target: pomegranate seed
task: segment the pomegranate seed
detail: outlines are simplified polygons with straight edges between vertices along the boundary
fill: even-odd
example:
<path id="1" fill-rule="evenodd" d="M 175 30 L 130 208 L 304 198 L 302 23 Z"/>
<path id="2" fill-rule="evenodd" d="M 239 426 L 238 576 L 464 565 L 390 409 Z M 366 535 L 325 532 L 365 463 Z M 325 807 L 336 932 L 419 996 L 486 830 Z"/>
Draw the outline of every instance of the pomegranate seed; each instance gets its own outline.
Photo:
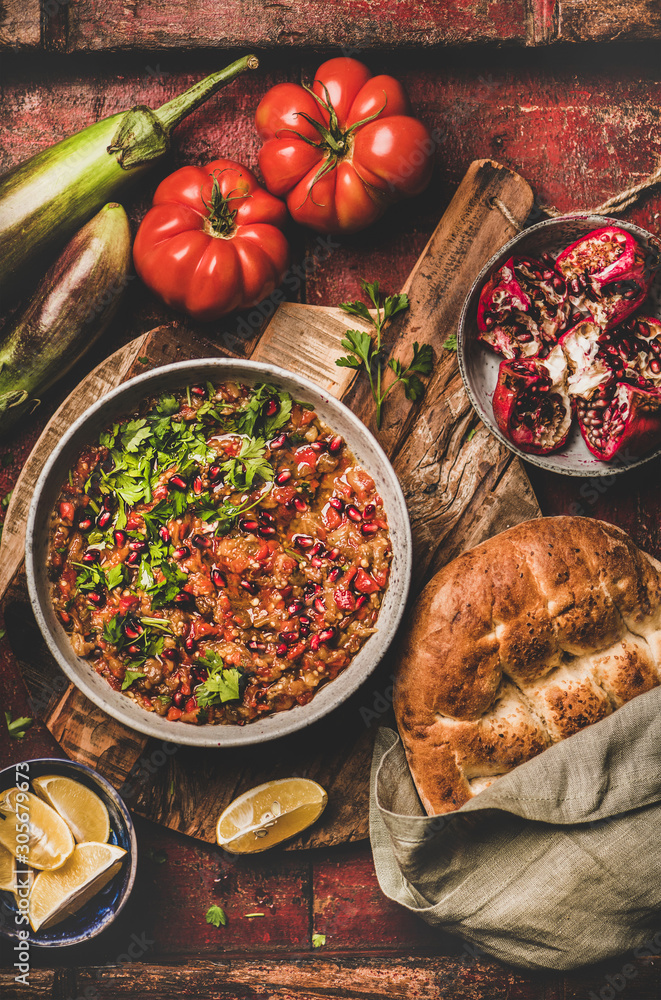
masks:
<path id="1" fill-rule="evenodd" d="M 179 561 L 190 556 L 191 552 L 189 546 L 180 546 L 173 552 L 173 556 L 175 560 Z"/>
<path id="2" fill-rule="evenodd" d="M 130 618 L 125 621 L 123 630 L 127 638 L 131 640 L 137 639 L 142 634 L 143 630 L 142 625 L 133 618 Z"/>
<path id="3" fill-rule="evenodd" d="M 248 519 L 241 519 L 239 522 L 239 529 L 247 533 L 255 533 L 259 530 L 259 525 L 256 520 Z"/>
<path id="4" fill-rule="evenodd" d="M 109 526 L 113 519 L 113 516 L 111 512 L 107 510 L 103 510 L 100 514 L 97 519 L 97 525 L 101 530 L 105 530 Z"/>
<path id="5" fill-rule="evenodd" d="M 184 697 L 185 697 L 181 691 L 177 691 L 173 696 L 173 704 L 178 708 L 182 707 L 184 702 Z"/>
<path id="6" fill-rule="evenodd" d="M 376 508 L 375 504 L 371 503 L 366 505 L 363 511 L 363 518 L 366 520 L 372 520 L 374 517 L 376 512 Z"/>
<path id="7" fill-rule="evenodd" d="M 287 435 L 283 432 L 272 439 L 268 442 L 268 446 L 270 450 L 278 450 L 285 446 L 287 439 Z"/>
<path id="8" fill-rule="evenodd" d="M 341 553 L 338 548 L 334 547 L 334 548 L 330 550 L 327 554 L 328 558 L 333 561 L 337 560 Z"/>
<path id="9" fill-rule="evenodd" d="M 102 607 L 105 603 L 105 595 L 104 595 L 97 591 L 91 591 L 87 596 L 88 600 L 97 607 Z"/>
<path id="10" fill-rule="evenodd" d="M 324 442 L 318 440 L 313 442 L 309 443 L 308 447 L 313 451 L 318 454 L 325 450 L 326 446 Z"/>
<path id="11" fill-rule="evenodd" d="M 275 480 L 276 484 L 281 486 L 284 485 L 291 480 L 292 476 L 292 472 L 288 469 L 284 469 L 276 475 Z"/>
<path id="12" fill-rule="evenodd" d="M 650 362 L 650 367 L 651 371 L 655 374 L 659 374 L 661 371 L 661 364 L 658 360 L 654 359 Z"/>
<path id="13" fill-rule="evenodd" d="M 102 504 L 103 508 L 111 511 L 115 509 L 116 503 L 116 498 L 111 494 L 107 494 L 103 496 Z"/>
<path id="14" fill-rule="evenodd" d="M 129 542 L 129 550 L 133 552 L 143 552 L 147 547 L 147 543 L 143 540 L 137 539 Z"/>
<path id="15" fill-rule="evenodd" d="M 126 564 L 130 566 L 134 566 L 138 564 L 141 560 L 141 552 L 130 552 L 126 560 Z"/>
<path id="16" fill-rule="evenodd" d="M 206 535 L 197 533 L 192 536 L 191 541 L 192 544 L 199 549 L 203 549 L 208 548 L 212 545 L 212 540 Z"/>
<path id="17" fill-rule="evenodd" d="M 181 606 L 188 605 L 192 600 L 192 595 L 186 591 L 180 591 L 174 598 L 174 603 L 175 603 Z"/>
<path id="18" fill-rule="evenodd" d="M 187 651 L 187 652 L 191 653 L 195 650 L 196 646 L 195 640 L 191 637 L 189 637 L 184 640 L 184 645 Z"/>
<path id="19" fill-rule="evenodd" d="M 259 521 L 264 524 L 275 524 L 275 518 L 269 512 L 265 511 L 260 511 L 258 517 Z"/>
<path id="20" fill-rule="evenodd" d="M 209 480 L 213 484 L 217 483 L 222 477 L 222 472 L 220 466 L 216 465 L 212 465 L 208 471 Z"/>
<path id="21" fill-rule="evenodd" d="M 164 658 L 176 662 L 178 659 L 178 652 L 176 648 L 170 647 L 171 648 L 164 649 L 161 655 Z"/>
<path id="22" fill-rule="evenodd" d="M 328 447 L 330 454 L 333 455 L 337 454 L 341 449 L 343 445 L 343 440 L 340 436 L 336 436 L 331 439 Z"/>
<path id="23" fill-rule="evenodd" d="M 217 588 L 225 588 L 227 585 L 226 579 L 222 573 L 218 568 L 214 568 L 211 572 L 211 577 L 212 581 Z"/>
<path id="24" fill-rule="evenodd" d="M 299 600 L 295 600 L 288 605 L 286 610 L 289 617 L 295 616 L 301 613 L 304 607 L 303 603 Z"/>
<path id="25" fill-rule="evenodd" d="M 314 544 L 314 539 L 308 535 L 298 534 L 293 535 L 293 541 L 295 545 L 299 548 L 303 550 L 307 550 L 311 548 Z"/>
<path id="26" fill-rule="evenodd" d="M 294 507 L 293 500 L 289 500 L 284 503 L 285 510 L 286 509 L 290 511 L 294 509 Z"/>
<path id="27" fill-rule="evenodd" d="M 253 581 L 245 579 L 240 581 L 240 586 L 245 590 L 252 595 L 256 595 L 259 589 L 257 584 Z"/>
<path id="28" fill-rule="evenodd" d="M 299 632 L 302 638 L 306 638 L 310 633 L 310 625 L 301 625 Z"/>
<path id="29" fill-rule="evenodd" d="M 195 385 L 191 387 L 191 394 L 200 397 L 206 397 L 207 393 L 205 387 L 201 385 Z"/>
<path id="30" fill-rule="evenodd" d="M 368 596 L 363 594 L 356 597 L 356 609 L 360 609 L 368 600 Z"/>
<path id="31" fill-rule="evenodd" d="M 133 655 L 137 655 L 140 651 L 139 647 L 135 645 L 130 645 L 128 648 L 128 652 Z"/>
<path id="32" fill-rule="evenodd" d="M 320 642 L 325 643 L 330 643 L 335 639 L 336 635 L 336 629 L 332 627 L 329 627 L 320 632 L 319 635 Z"/>
<path id="33" fill-rule="evenodd" d="M 98 549 L 88 549 L 81 558 L 81 562 L 85 564 L 91 565 L 99 561 L 100 557 L 100 553 Z"/>
<path id="34" fill-rule="evenodd" d="M 336 496 L 332 496 L 329 501 L 330 505 L 336 510 L 340 511 L 340 512 L 344 510 L 344 503 L 342 499 Z"/>
<path id="35" fill-rule="evenodd" d="M 314 607 L 316 611 L 320 614 L 324 614 L 326 609 L 325 610 L 325 605 L 323 600 L 318 596 L 314 601 Z"/>
<path id="36" fill-rule="evenodd" d="M 318 650 L 321 643 L 320 635 L 316 634 L 312 636 L 310 642 L 311 648 L 314 652 Z"/>
<path id="37" fill-rule="evenodd" d="M 321 592 L 321 586 L 316 583 L 311 581 L 305 586 L 304 591 L 304 597 L 307 599 L 311 599 Z"/>
<path id="38" fill-rule="evenodd" d="M 361 532 L 364 536 L 368 536 L 373 535 L 378 532 L 379 528 L 377 524 L 373 522 L 368 523 L 363 523 L 361 526 Z"/>
<path id="39" fill-rule="evenodd" d="M 300 617 L 300 625 L 303 627 L 309 627 L 311 624 L 311 619 L 306 615 Z"/>
<path id="40" fill-rule="evenodd" d="M 313 568 L 318 569 L 322 567 L 323 563 L 322 559 L 317 556 L 313 556 L 310 561 Z"/>
<path id="41" fill-rule="evenodd" d="M 121 548 L 125 546 L 127 540 L 127 536 L 125 532 L 121 530 L 115 530 L 114 535 L 114 540 L 117 547 Z"/>
<path id="42" fill-rule="evenodd" d="M 291 595 L 292 591 L 292 586 L 288 585 L 282 588 L 279 588 L 279 591 L 283 599 L 287 599 Z"/>
<path id="43" fill-rule="evenodd" d="M 274 537 L 277 533 L 277 529 L 273 526 L 267 525 L 263 525 L 258 528 L 258 533 L 261 538 L 270 538 Z"/>
<path id="44" fill-rule="evenodd" d="M 202 477 L 198 475 L 195 478 L 193 482 L 193 491 L 195 495 L 199 495 L 203 492 L 204 486 Z"/>
<path id="45" fill-rule="evenodd" d="M 263 410 L 263 414 L 267 417 L 271 417 L 277 414 L 280 408 L 278 402 L 274 399 L 269 399 L 264 405 Z"/>
<path id="46" fill-rule="evenodd" d="M 277 646 L 276 655 L 280 657 L 286 655 L 288 648 L 286 644 L 282 643 Z"/>
<path id="47" fill-rule="evenodd" d="M 266 645 L 256 639 L 251 639 L 246 642 L 246 647 L 250 650 L 254 652 L 261 652 L 266 650 Z"/>
<path id="48" fill-rule="evenodd" d="M 295 496 L 293 502 L 296 510 L 301 513 L 307 510 L 307 504 L 300 496 Z"/>
<path id="49" fill-rule="evenodd" d="M 167 484 L 167 489 L 175 489 L 181 491 L 187 491 L 187 484 L 183 477 L 177 474 L 172 476 L 169 480 Z"/>
<path id="50" fill-rule="evenodd" d="M 161 539 L 165 544 L 169 544 L 171 538 L 169 530 L 164 526 L 160 526 L 158 533 Z"/>
<path id="51" fill-rule="evenodd" d="M 297 641 L 298 637 L 297 633 L 293 631 L 283 632 L 278 635 L 280 642 L 289 645 L 293 644 Z"/>
<path id="52" fill-rule="evenodd" d="M 310 555 L 315 556 L 322 555 L 325 551 L 323 543 L 318 540 L 314 545 L 310 551 Z"/>
<path id="53" fill-rule="evenodd" d="M 344 571 L 339 567 L 335 567 L 329 572 L 328 577 L 329 581 L 333 583 L 337 582 L 342 575 Z"/>
<path id="54" fill-rule="evenodd" d="M 78 525 L 79 530 L 86 532 L 90 530 L 93 522 L 90 518 L 83 518 Z"/>
<path id="55" fill-rule="evenodd" d="M 356 522 L 360 522 L 362 519 L 362 515 L 358 508 L 354 504 L 349 504 L 346 508 L 346 514 L 352 521 Z"/>

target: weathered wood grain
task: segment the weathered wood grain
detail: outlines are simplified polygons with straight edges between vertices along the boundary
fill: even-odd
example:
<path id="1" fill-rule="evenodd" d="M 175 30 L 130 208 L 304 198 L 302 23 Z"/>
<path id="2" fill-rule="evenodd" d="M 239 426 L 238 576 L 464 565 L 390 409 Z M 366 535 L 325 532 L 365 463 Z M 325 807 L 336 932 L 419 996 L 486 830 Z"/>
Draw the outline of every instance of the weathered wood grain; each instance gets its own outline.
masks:
<path id="1" fill-rule="evenodd" d="M 352 0 L 325 6 L 306 0 L 285 5 L 253 0 L 239 9 L 229 0 L 199 0 L 193 3 L 156 1 L 128 3 L 118 0 L 102 4 L 97 0 L 45 0 L 41 17 L 37 0 L 9 0 L 4 23 L 0 27 L 0 46 L 18 48 L 42 48 L 48 51 L 93 51 L 122 48 L 152 49 L 224 47 L 329 46 L 350 55 L 394 45 L 423 46 L 504 43 L 539 47 L 557 42 L 644 40 L 661 38 L 661 18 L 657 6 L 644 0 L 565 0 L 519 0 L 515 3 L 484 5 L 479 1 L 447 0 L 443 3 L 384 0 L 368 9 Z"/>
<path id="2" fill-rule="evenodd" d="M 661 15 L 657 5 L 646 0 L 516 0 L 505 3 L 484 4 L 481 0 L 381 0 L 369 5 L 353 0 L 324 4 L 310 0 L 295 0 L 277 5 L 263 0 L 249 0 L 241 5 L 225 0 L 43 0 L 41 16 L 37 0 L 7 0 L 5 20 L 0 27 L 0 45 L 70 52 L 127 49 L 163 50 L 174 48 L 311 46 L 340 48 L 347 55 L 392 46 L 474 45 L 500 43 L 541 47 L 556 42 L 635 40 L 661 38 Z"/>

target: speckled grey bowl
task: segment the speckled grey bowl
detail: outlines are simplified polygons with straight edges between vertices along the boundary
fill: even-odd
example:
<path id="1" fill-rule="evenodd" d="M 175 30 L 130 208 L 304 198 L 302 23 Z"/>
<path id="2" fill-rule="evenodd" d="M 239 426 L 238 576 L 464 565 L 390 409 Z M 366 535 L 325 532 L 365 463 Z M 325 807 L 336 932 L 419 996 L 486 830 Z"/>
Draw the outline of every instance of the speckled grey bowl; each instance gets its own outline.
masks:
<path id="1" fill-rule="evenodd" d="M 92 405 L 72 426 L 51 455 L 37 483 L 28 518 L 26 542 L 26 568 L 29 592 L 35 616 L 50 650 L 67 676 L 89 699 L 114 718 L 133 729 L 162 740 L 204 747 L 227 747 L 253 744 L 274 739 L 307 727 L 346 700 L 371 675 L 395 635 L 405 607 L 410 583 L 412 556 L 410 525 L 403 493 L 390 462 L 372 434 L 346 406 L 308 380 L 272 365 L 232 359 L 204 359 L 177 363 L 156 369 L 130 380 Z M 77 657 L 52 607 L 46 568 L 50 515 L 68 471 L 84 446 L 95 441 L 102 430 L 115 419 L 131 413 L 144 398 L 205 381 L 219 382 L 227 378 L 247 384 L 269 382 L 312 404 L 321 418 L 343 436 L 359 463 L 372 475 L 382 497 L 389 522 L 393 553 L 390 578 L 378 619 L 376 630 L 342 674 L 319 689 L 309 704 L 295 707 L 244 726 L 212 725 L 194 726 L 171 721 L 146 711 L 109 686 L 84 659 Z"/>
<path id="2" fill-rule="evenodd" d="M 601 462 L 589 452 L 575 420 L 567 443 L 559 452 L 540 456 L 523 452 L 501 433 L 493 417 L 492 400 L 497 382 L 501 357 L 477 339 L 477 307 L 481 291 L 485 283 L 513 254 L 538 256 L 547 251 L 555 257 L 567 246 L 597 228 L 613 225 L 628 231 L 651 253 L 661 253 L 661 241 L 645 230 L 621 220 L 592 215 L 560 217 L 542 222 L 526 230 L 511 240 L 485 265 L 473 285 L 464 303 L 457 336 L 459 366 L 470 399 L 483 422 L 500 441 L 527 462 L 563 475 L 594 477 L 621 473 L 650 461 L 661 454 L 661 447 L 641 457 L 627 460 L 615 458 L 612 462 Z M 657 268 L 650 295 L 640 310 L 661 320 L 661 272 Z"/>

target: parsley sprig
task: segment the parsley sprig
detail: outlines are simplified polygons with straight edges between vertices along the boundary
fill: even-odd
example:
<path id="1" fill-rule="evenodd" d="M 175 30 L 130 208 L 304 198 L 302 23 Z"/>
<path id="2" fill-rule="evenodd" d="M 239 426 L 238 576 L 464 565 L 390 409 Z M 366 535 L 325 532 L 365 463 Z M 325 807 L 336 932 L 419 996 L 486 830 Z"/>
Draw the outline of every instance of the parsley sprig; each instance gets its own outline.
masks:
<path id="1" fill-rule="evenodd" d="M 361 279 L 361 285 L 376 312 L 376 317 L 372 316 L 369 305 L 359 300 L 340 304 L 342 309 L 347 313 L 361 317 L 370 323 L 377 330 L 375 339 L 367 332 L 349 329 L 341 343 L 351 353 L 336 360 L 336 365 L 360 370 L 364 368 L 368 376 L 372 395 L 376 404 L 376 427 L 381 428 L 383 404 L 394 386 L 401 382 L 407 398 L 415 402 L 422 398 L 425 389 L 418 375 L 430 375 L 433 367 L 433 353 L 431 345 L 414 343 L 412 360 L 406 366 L 397 358 L 391 358 L 387 365 L 395 374 L 395 380 L 384 390 L 382 386 L 384 367 L 382 347 L 382 330 L 387 321 L 399 313 L 409 308 L 409 300 L 406 294 L 383 296 L 378 281 L 371 283 Z"/>
<path id="2" fill-rule="evenodd" d="M 33 719 L 28 717 L 19 717 L 12 720 L 10 711 L 4 711 L 7 729 L 10 737 L 16 739 L 23 739 L 27 730 L 33 723 Z"/>
<path id="3" fill-rule="evenodd" d="M 239 685 L 241 674 L 237 668 L 225 668 L 222 658 L 216 652 L 210 651 L 203 656 L 198 657 L 196 662 L 209 669 L 208 678 L 194 689 L 199 707 L 205 708 L 240 698 Z"/>

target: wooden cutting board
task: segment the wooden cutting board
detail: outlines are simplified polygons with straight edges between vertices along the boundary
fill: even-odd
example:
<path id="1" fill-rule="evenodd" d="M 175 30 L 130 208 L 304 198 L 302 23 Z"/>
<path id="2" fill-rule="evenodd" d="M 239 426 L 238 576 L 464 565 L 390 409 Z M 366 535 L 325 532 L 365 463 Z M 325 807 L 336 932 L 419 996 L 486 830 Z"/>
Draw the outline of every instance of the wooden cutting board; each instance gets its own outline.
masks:
<path id="1" fill-rule="evenodd" d="M 240 792 L 269 779 L 296 774 L 317 779 L 329 792 L 329 805 L 320 822 L 289 845 L 293 848 L 330 845 L 368 836 L 368 780 L 374 732 L 380 722 L 389 720 L 392 655 L 347 703 L 309 730 L 265 745 L 239 750 L 205 750 L 158 743 L 115 722 L 66 682 L 48 652 L 30 612 L 21 568 L 27 512 L 37 476 L 57 440 L 76 417 L 93 401 L 132 375 L 179 359 L 228 354 L 210 340 L 197 340 L 173 324 L 147 332 L 106 360 L 71 393 L 47 426 L 22 471 L 7 514 L 0 552 L 0 596 L 4 595 L 8 636 L 32 695 L 34 707 L 68 756 L 96 768 L 121 790 L 131 809 L 153 820 L 203 840 L 214 841 L 218 812 Z M 412 307 L 393 321 L 385 334 L 386 350 L 400 358 L 410 357 L 413 341 L 431 343 L 436 363 L 422 401 L 415 406 L 397 390 L 390 396 L 379 438 L 399 475 L 409 507 L 414 541 L 414 595 L 433 572 L 463 550 L 512 525 L 541 515 L 522 465 L 479 424 L 462 385 L 455 354 L 442 346 L 456 330 L 464 297 L 481 266 L 515 231 L 493 200 L 498 198 L 520 224 L 526 219 L 534 198 L 522 177 L 489 160 L 474 161 L 406 283 Z M 367 383 L 334 363 L 349 318 L 339 309 L 283 303 L 249 354 L 255 360 L 272 362 L 309 377 L 348 404 L 374 432 L 374 409 Z M 361 326 L 352 316 L 350 326 Z"/>

